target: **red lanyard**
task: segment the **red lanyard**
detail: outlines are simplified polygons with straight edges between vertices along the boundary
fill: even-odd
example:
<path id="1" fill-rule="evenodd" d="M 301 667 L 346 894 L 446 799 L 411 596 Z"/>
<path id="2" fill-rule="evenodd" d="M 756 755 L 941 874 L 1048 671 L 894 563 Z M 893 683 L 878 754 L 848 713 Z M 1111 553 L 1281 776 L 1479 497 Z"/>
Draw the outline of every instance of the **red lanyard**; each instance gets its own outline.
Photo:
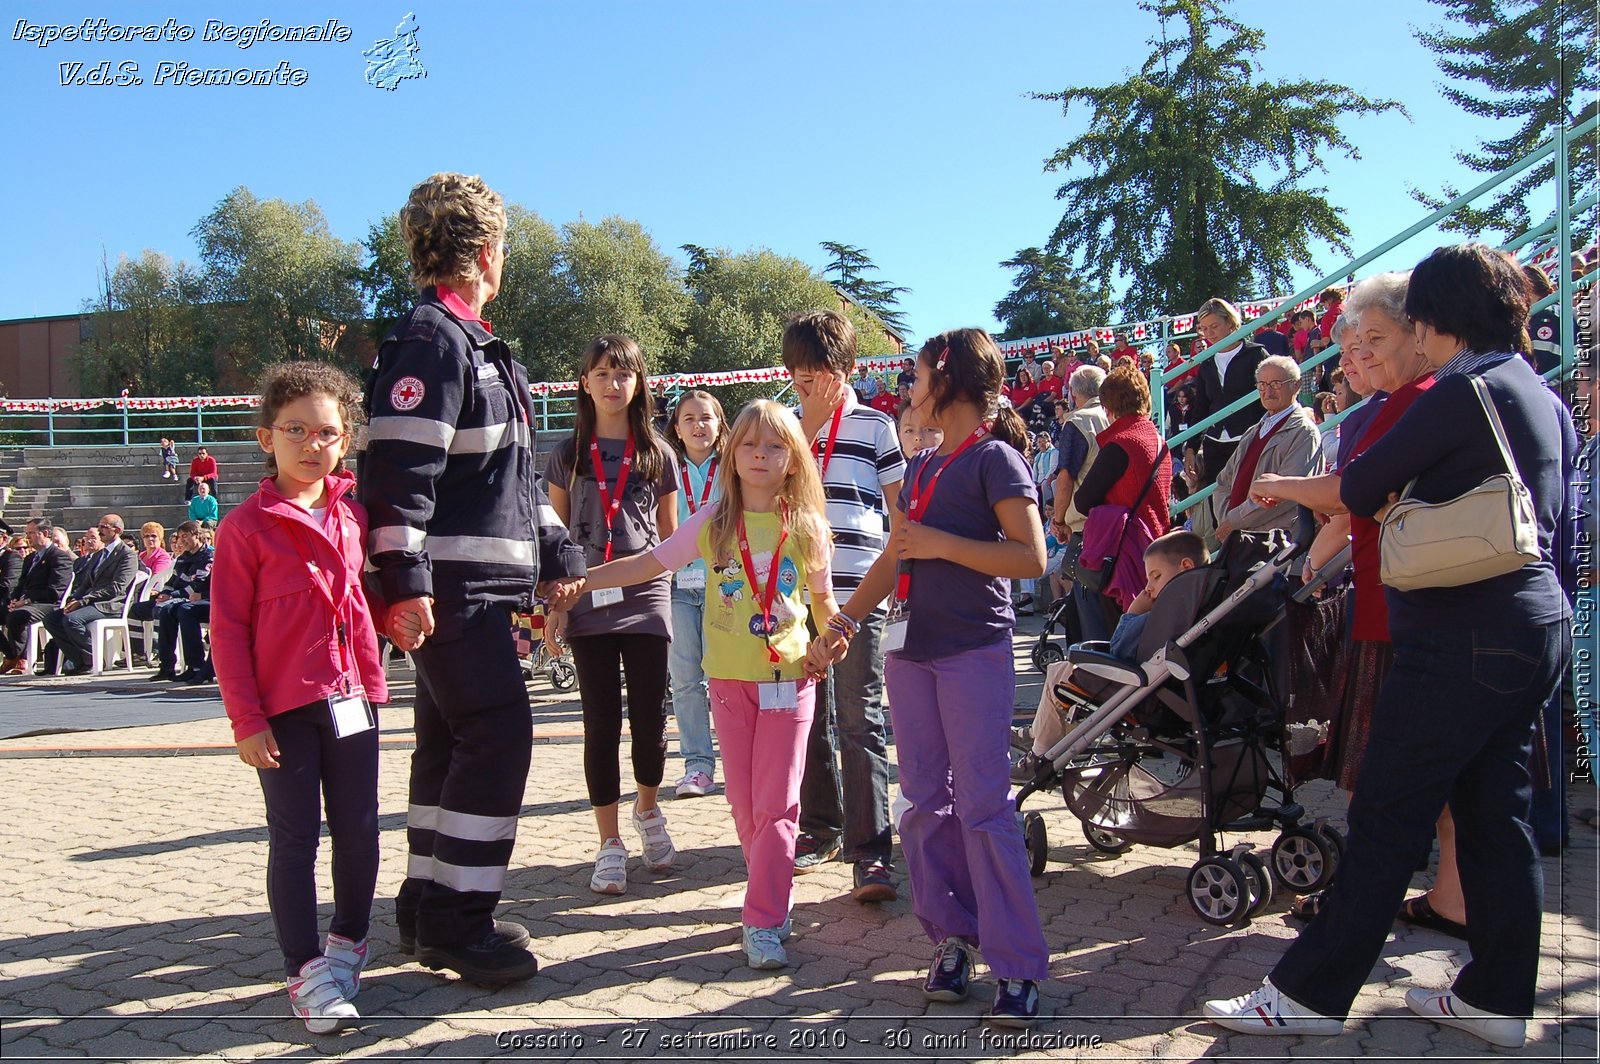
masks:
<path id="1" fill-rule="evenodd" d="M 290 536 L 314 583 L 333 611 L 334 625 L 333 635 L 339 649 L 342 684 L 347 695 L 350 691 L 351 657 L 349 627 L 347 620 L 352 589 L 347 579 L 343 586 L 344 595 L 336 600 L 333 592 L 330 578 L 314 562 L 305 540 L 308 535 L 298 523 L 288 518 L 281 518 L 289 528 Z M 331 544 L 343 559 L 343 516 L 336 512 L 329 514 L 335 526 L 334 534 L 340 542 Z"/>
<path id="2" fill-rule="evenodd" d="M 842 404 L 833 414 L 829 431 L 825 444 L 820 439 L 813 441 L 813 451 L 819 461 L 819 473 L 825 477 L 834 450 L 837 437 L 844 412 L 844 408 Z"/>
<path id="3" fill-rule="evenodd" d="M 700 498 L 697 504 L 692 491 L 687 463 L 681 471 L 684 491 L 690 515 L 694 515 L 707 501 L 711 492 L 719 461 L 718 457 L 713 457 L 704 479 Z"/>
<path id="4" fill-rule="evenodd" d="M 980 424 L 934 471 L 924 488 L 920 480 L 921 474 L 933 462 L 933 456 L 929 457 L 913 479 L 907 506 L 907 520 L 916 523 L 922 523 L 940 477 L 962 453 L 979 441 L 988 433 L 988 426 Z M 903 602 L 908 599 L 911 580 L 910 566 L 902 565 L 897 581 L 896 599 Z"/>
<path id="5" fill-rule="evenodd" d="M 759 600 L 761 633 L 766 640 L 769 660 L 774 666 L 781 664 L 781 659 L 770 639 L 776 627 L 772 619 L 772 607 L 775 600 L 778 572 L 781 560 L 781 551 L 788 534 L 787 521 L 781 524 L 776 546 L 773 551 L 765 588 Z M 757 576 L 750 549 L 742 511 L 737 522 L 738 541 L 742 562 L 753 593 L 757 585 Z"/>
<path id="6" fill-rule="evenodd" d="M 604 559 L 608 563 L 612 557 L 612 528 L 614 519 L 621 506 L 635 452 L 635 443 L 631 435 L 627 440 L 619 471 L 615 495 L 609 493 L 600 450 L 596 440 L 591 440 L 591 460 L 602 508 L 602 516 L 606 531 L 606 541 Z"/>

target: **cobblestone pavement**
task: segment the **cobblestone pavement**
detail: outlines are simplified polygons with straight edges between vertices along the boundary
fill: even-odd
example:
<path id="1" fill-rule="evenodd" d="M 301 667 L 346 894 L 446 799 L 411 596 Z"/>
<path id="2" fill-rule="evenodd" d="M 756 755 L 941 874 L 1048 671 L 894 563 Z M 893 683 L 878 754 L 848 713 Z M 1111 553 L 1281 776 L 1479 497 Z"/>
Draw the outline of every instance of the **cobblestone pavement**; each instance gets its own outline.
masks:
<path id="1" fill-rule="evenodd" d="M 967 1005 L 928 1005 L 919 992 L 930 949 L 912 913 L 908 888 L 897 903 L 864 907 L 849 899 L 849 867 L 835 863 L 798 879 L 791 967 L 771 973 L 746 969 L 737 941 L 743 866 L 722 796 L 666 804 L 681 860 L 672 875 L 654 876 L 632 861 L 628 894 L 604 899 L 586 889 L 596 840 L 583 786 L 575 703 L 541 699 L 533 764 L 504 910 L 530 926 L 544 969 L 531 983 L 495 991 L 435 975 L 398 956 L 391 901 L 403 871 L 407 709 L 385 710 L 380 789 L 383 855 L 369 972 L 358 1002 L 366 1023 L 339 1036 L 310 1036 L 289 1016 L 263 886 L 266 847 L 261 796 L 252 772 L 237 762 L 220 719 L 0 742 L 0 779 L 7 843 L 0 873 L 0 1055 L 7 1059 L 254 1059 L 281 1055 L 469 1059 L 1002 1059 L 1113 1060 L 1425 1058 L 1596 1059 L 1596 834 L 1580 825 L 1563 860 L 1546 860 L 1547 899 L 1537 1015 L 1526 1050 L 1500 1054 L 1473 1038 L 1409 1016 L 1402 999 L 1409 986 L 1444 987 L 1463 958 L 1463 944 L 1427 931 L 1397 929 L 1341 1037 L 1279 1040 L 1225 1035 L 1195 1018 L 1201 999 L 1250 990 L 1296 932 L 1282 897 L 1247 927 L 1229 930 L 1202 924 L 1181 895 L 1194 850 L 1137 848 L 1115 858 L 1094 852 L 1059 801 L 1029 803 L 1046 814 L 1052 841 L 1049 866 L 1034 887 L 1053 958 L 1043 1023 L 1030 1036 L 997 1035 L 978 1021 L 993 985 L 984 977 Z M 1313 814 L 1342 819 L 1343 800 L 1323 784 L 1301 793 Z M 1031 706 L 1038 688 L 1022 686 L 1017 702 Z M 320 881 L 328 910 L 326 847 Z M 1247 837 L 1265 849 L 1271 834 Z"/>

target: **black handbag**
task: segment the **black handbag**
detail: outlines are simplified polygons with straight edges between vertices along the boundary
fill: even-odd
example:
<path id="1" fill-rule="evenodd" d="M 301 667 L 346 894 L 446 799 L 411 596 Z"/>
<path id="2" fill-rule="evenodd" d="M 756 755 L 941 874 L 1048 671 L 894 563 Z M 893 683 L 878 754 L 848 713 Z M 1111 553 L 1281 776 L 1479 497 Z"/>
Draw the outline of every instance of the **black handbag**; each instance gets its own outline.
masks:
<path id="1" fill-rule="evenodd" d="M 1090 592 L 1100 593 L 1113 576 L 1125 540 L 1128 524 L 1137 512 L 1153 484 L 1163 458 L 1169 453 L 1167 445 L 1163 443 L 1154 461 L 1147 482 L 1125 516 L 1113 552 L 1098 560 L 1098 564 L 1092 564 L 1082 552 L 1072 565 L 1072 578 Z"/>

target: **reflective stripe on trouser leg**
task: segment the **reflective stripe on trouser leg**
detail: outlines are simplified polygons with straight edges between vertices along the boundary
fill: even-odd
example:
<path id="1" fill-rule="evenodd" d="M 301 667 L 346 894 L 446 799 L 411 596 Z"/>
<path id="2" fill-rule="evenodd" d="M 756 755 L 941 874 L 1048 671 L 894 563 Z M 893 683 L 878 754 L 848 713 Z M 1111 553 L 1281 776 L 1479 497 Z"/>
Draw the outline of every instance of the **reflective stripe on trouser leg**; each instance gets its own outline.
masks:
<path id="1" fill-rule="evenodd" d="M 418 671 L 418 748 L 414 755 L 408 835 L 412 848 L 404 897 L 413 890 L 417 896 L 416 923 L 419 943 L 445 944 L 473 939 L 489 930 L 513 848 L 531 752 L 531 726 L 527 693 L 512 641 L 509 609 L 492 606 L 457 639 L 439 644 L 426 643 L 414 655 Z"/>

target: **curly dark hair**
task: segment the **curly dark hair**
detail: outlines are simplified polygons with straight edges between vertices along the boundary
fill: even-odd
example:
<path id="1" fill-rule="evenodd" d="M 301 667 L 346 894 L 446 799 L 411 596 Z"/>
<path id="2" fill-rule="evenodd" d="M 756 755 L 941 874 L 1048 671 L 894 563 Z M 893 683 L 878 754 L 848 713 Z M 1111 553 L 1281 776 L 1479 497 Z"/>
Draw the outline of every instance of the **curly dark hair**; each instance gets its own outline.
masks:
<path id="1" fill-rule="evenodd" d="M 361 387 L 346 373 L 329 363 L 306 361 L 275 364 L 262 375 L 258 427 L 270 430 L 276 422 L 283 407 L 289 403 L 306 396 L 326 396 L 336 401 L 344 428 L 351 433 L 364 421 Z M 267 453 L 265 463 L 268 471 L 276 476 L 277 468 L 273 454 Z"/>

